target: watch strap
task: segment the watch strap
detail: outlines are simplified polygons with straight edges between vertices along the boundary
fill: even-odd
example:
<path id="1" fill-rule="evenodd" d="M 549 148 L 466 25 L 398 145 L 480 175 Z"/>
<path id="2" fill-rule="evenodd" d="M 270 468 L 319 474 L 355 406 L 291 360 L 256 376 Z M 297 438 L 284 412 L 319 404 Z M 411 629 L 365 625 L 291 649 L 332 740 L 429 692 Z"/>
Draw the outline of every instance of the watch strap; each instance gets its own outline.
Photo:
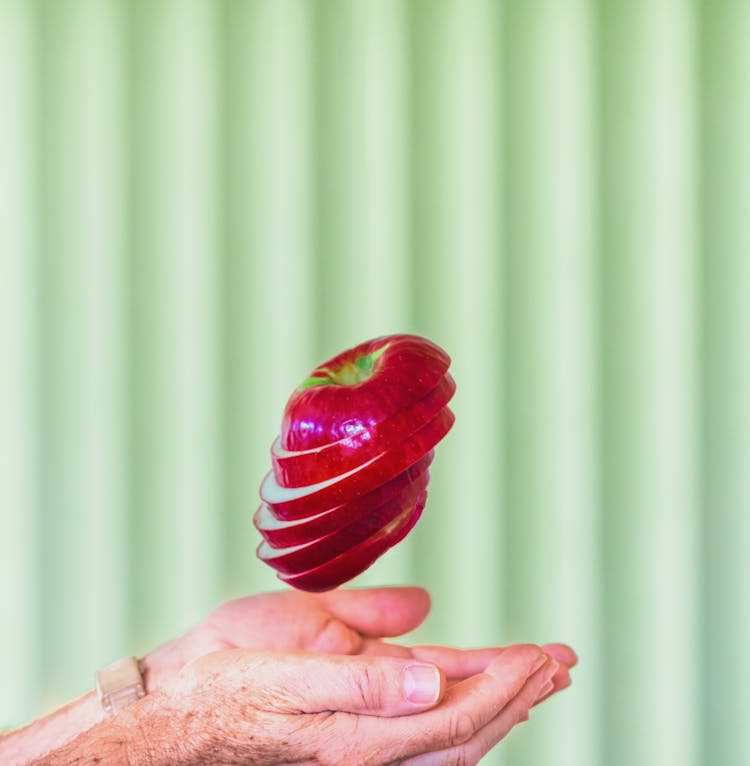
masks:
<path id="1" fill-rule="evenodd" d="M 111 663 L 96 673 L 96 683 L 98 696 L 104 712 L 111 717 L 126 707 L 145 696 L 145 691 L 142 676 L 136 657 L 124 657 Z"/>

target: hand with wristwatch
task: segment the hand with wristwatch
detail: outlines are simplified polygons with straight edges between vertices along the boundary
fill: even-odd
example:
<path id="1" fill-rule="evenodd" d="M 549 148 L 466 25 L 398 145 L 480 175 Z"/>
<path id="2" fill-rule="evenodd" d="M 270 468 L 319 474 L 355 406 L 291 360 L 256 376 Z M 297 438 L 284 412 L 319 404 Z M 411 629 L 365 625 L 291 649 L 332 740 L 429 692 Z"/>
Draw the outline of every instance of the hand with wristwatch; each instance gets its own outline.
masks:
<path id="1" fill-rule="evenodd" d="M 0 738 L 0 762 L 6 766 L 70 766 L 87 763 L 122 765 L 327 763 L 425 765 L 460 756 L 472 764 L 529 715 L 530 708 L 570 684 L 569 669 L 575 664 L 576 656 L 566 645 L 520 645 L 471 650 L 432 646 L 407 646 L 383 640 L 412 631 L 425 619 L 431 606 L 428 594 L 420 588 L 337 590 L 317 595 L 293 591 L 245 597 L 221 604 L 193 629 L 138 659 L 130 656 L 111 663 L 96 674 L 96 689 L 51 714 Z"/>

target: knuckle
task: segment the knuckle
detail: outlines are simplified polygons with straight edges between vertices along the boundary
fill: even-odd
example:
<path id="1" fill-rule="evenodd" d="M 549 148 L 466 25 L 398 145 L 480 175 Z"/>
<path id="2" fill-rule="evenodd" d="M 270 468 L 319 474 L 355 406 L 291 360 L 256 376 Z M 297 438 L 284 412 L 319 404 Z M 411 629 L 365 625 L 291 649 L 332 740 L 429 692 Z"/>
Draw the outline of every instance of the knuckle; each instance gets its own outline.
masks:
<path id="1" fill-rule="evenodd" d="M 353 674 L 353 683 L 361 701 L 363 708 L 368 709 L 380 709 L 385 701 L 384 685 L 381 673 L 376 668 L 366 663 Z"/>
<path id="2" fill-rule="evenodd" d="M 354 631 L 336 618 L 329 616 L 318 628 L 310 644 L 310 649 L 329 653 L 348 654 L 354 653 L 359 650 L 362 640 Z"/>
<path id="3" fill-rule="evenodd" d="M 477 727 L 474 718 L 467 712 L 463 710 L 458 710 L 453 713 L 450 720 L 448 729 L 450 742 L 454 745 L 461 745 L 469 741 L 476 731 Z"/>

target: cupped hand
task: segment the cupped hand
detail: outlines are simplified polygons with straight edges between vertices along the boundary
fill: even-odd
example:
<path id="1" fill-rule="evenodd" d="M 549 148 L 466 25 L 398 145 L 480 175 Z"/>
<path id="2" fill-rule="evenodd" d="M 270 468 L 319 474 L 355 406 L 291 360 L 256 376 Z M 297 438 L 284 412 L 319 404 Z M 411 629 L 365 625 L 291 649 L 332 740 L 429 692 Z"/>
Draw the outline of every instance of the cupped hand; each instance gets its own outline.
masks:
<path id="1" fill-rule="evenodd" d="M 267 652 L 233 649 L 211 653 L 189 663 L 164 689 L 134 705 L 128 715 L 141 715 L 138 725 L 147 728 L 151 762 L 250 764 L 355 763 L 362 766 L 379 766 L 397 763 L 412 766 L 453 763 L 474 764 L 518 723 L 526 719 L 532 706 L 551 689 L 560 664 L 536 645 L 515 645 L 474 660 L 482 670 L 448 687 L 444 672 L 433 663 L 408 657 L 326 655 L 307 652 Z"/>
<path id="2" fill-rule="evenodd" d="M 303 650 L 316 652 L 341 654 L 372 653 L 394 653 L 399 649 L 380 647 L 382 637 L 400 636 L 413 630 L 421 624 L 430 611 L 430 596 L 424 589 L 416 587 L 337 590 L 322 594 L 312 594 L 295 591 L 275 592 L 244 597 L 225 602 L 214 609 L 195 627 L 182 636 L 157 648 L 144 658 L 147 685 L 155 689 L 171 678 L 188 662 L 207 653 L 227 649 Z"/>
<path id="3" fill-rule="evenodd" d="M 409 656 L 424 662 L 432 662 L 439 666 L 446 676 L 448 689 L 468 677 L 483 672 L 490 663 L 504 653 L 509 647 L 493 647 L 478 649 L 460 649 L 443 646 L 423 646 L 401 647 L 391 644 L 385 644 L 387 648 L 397 647 L 396 656 Z M 563 690 L 571 685 L 570 671 L 578 662 L 577 654 L 566 644 L 553 643 L 541 646 L 541 650 L 549 657 L 555 670 L 550 683 L 534 704 L 538 704 L 558 692 Z M 383 652 L 373 649 L 373 653 L 378 654 Z"/>
<path id="4" fill-rule="evenodd" d="M 274 592 L 243 597 L 225 602 L 214 609 L 195 627 L 179 638 L 161 645 L 144 658 L 144 677 L 149 691 L 161 687 L 177 674 L 185 664 L 203 655 L 227 649 L 298 650 L 335 654 L 357 654 L 411 658 L 439 665 L 447 678 L 448 686 L 482 671 L 502 651 L 503 647 L 468 650 L 437 646 L 406 646 L 382 640 L 410 632 L 420 625 L 429 613 L 431 602 L 427 591 L 418 587 L 386 587 L 382 588 L 337 590 L 321 594 L 312 594 L 295 591 Z M 559 663 L 549 695 L 570 685 L 569 669 L 576 663 L 576 656 L 569 648 L 559 644 L 550 644 L 542 648 Z"/>
<path id="5" fill-rule="evenodd" d="M 367 639 L 400 636 L 413 630 L 423 622 L 430 610 L 430 597 L 426 590 L 416 587 L 335 590 L 320 595 L 295 591 L 275 592 L 241 598 L 226 602 L 212 611 L 196 632 L 221 648 L 255 648 L 285 650 L 301 650 L 345 654 L 359 653 Z"/>

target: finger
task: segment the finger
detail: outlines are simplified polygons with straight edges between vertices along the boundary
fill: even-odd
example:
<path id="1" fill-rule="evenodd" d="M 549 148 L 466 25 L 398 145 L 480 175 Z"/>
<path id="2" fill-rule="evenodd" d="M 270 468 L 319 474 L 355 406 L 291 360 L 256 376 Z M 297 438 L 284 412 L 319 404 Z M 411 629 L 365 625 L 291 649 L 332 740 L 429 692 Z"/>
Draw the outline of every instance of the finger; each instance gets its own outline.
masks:
<path id="1" fill-rule="evenodd" d="M 459 649 L 451 647 L 432 645 L 419 645 L 410 647 L 374 639 L 366 639 L 362 645 L 359 653 L 367 655 L 396 656 L 410 657 L 439 666 L 446 676 L 449 686 L 454 684 L 456 680 L 461 680 L 485 671 L 490 662 L 506 649 L 504 647 L 493 647 L 474 649 Z"/>
<path id="2" fill-rule="evenodd" d="M 410 648 L 406 646 L 398 644 L 369 638 L 362 641 L 359 654 L 370 656 L 387 656 L 410 657 L 414 656 Z"/>
<path id="3" fill-rule="evenodd" d="M 445 679 L 439 668 L 432 664 L 417 662 L 409 658 L 392 657 L 325 655 L 313 655 L 305 653 L 272 653 L 268 652 L 258 662 L 258 653 L 251 653 L 246 672 L 254 689 L 263 689 L 264 697 L 273 701 L 278 711 L 289 713 L 343 712 L 371 716 L 399 716 L 422 712 L 434 706 L 443 695 Z"/>
<path id="4" fill-rule="evenodd" d="M 462 650 L 451 647 L 428 645 L 419 645 L 411 647 L 412 656 L 422 661 L 433 662 L 441 668 L 449 679 L 463 679 L 484 672 L 490 663 L 504 651 L 506 647 L 494 647 Z"/>
<path id="5" fill-rule="evenodd" d="M 466 742 L 450 748 L 418 755 L 403 762 L 401 766 L 447 766 L 460 763 L 467 766 L 475 764 L 506 736 L 515 725 L 529 719 L 529 711 L 540 691 L 550 681 L 557 669 L 558 662 L 551 660 L 527 679 L 517 695 L 486 725 L 474 733 Z"/>
<path id="6" fill-rule="evenodd" d="M 549 685 L 549 687 L 540 691 L 540 696 L 535 703 L 535 705 L 539 704 L 555 694 L 570 686 L 572 682 L 569 672 L 564 669 L 562 665 Z M 446 678 L 446 690 L 450 689 L 461 682 L 462 679 L 456 679 Z"/>
<path id="7" fill-rule="evenodd" d="M 374 639 L 366 639 L 362 644 L 360 653 L 368 655 L 409 656 L 424 662 L 428 662 L 438 665 L 447 677 L 448 683 L 452 685 L 457 680 L 462 680 L 476 674 L 483 672 L 487 667 L 507 647 L 491 647 L 475 649 L 460 649 L 452 647 L 433 645 L 417 645 L 412 647 Z"/>
<path id="8" fill-rule="evenodd" d="M 525 644 L 508 647 L 489 664 L 486 671 L 456 684 L 447 692 L 440 705 L 420 715 L 389 721 L 387 729 L 375 719 L 360 721 L 358 737 L 371 737 L 379 743 L 379 750 L 385 762 L 412 757 L 424 753 L 456 747 L 466 743 L 479 731 L 497 716 L 521 690 L 529 677 L 536 672 L 549 659 L 538 646 Z"/>
<path id="9" fill-rule="evenodd" d="M 559 665 L 558 669 L 546 688 L 541 689 L 539 696 L 534 704 L 537 705 L 545 701 L 550 697 L 571 685 L 570 670 L 564 665 Z"/>
<path id="10" fill-rule="evenodd" d="M 318 595 L 318 599 L 331 614 L 364 636 L 377 638 L 399 636 L 413 630 L 423 622 L 430 610 L 430 597 L 426 590 L 416 587 L 395 587 L 393 588 L 353 589 L 336 590 Z"/>
<path id="11" fill-rule="evenodd" d="M 563 664 L 570 668 L 575 666 L 578 662 L 578 657 L 572 648 L 564 644 L 554 643 L 543 645 L 542 649 L 560 664 Z"/>
<path id="12" fill-rule="evenodd" d="M 542 647 L 549 655 L 559 663 L 559 667 L 553 678 L 546 689 L 542 690 L 535 704 L 539 704 L 555 694 L 563 690 L 571 685 L 570 668 L 574 667 L 578 662 L 578 658 L 576 654 L 569 646 L 562 644 L 548 644 Z"/>

